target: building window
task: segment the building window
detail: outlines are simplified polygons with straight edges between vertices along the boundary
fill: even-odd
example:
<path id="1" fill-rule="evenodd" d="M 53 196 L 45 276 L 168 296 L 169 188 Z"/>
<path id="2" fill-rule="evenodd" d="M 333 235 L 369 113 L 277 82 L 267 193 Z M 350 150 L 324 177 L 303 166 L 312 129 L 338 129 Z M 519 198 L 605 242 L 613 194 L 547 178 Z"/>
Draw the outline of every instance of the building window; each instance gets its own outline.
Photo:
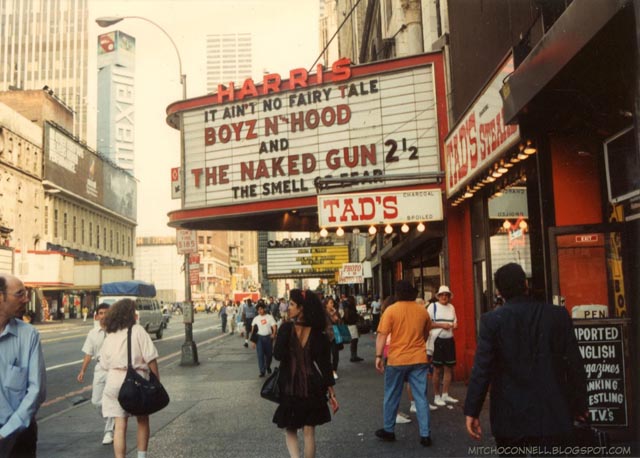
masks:
<path id="1" fill-rule="evenodd" d="M 204 244 L 204 236 L 198 236 L 198 243 L 200 244 Z"/>
<path id="2" fill-rule="evenodd" d="M 44 234 L 47 235 L 48 235 L 49 222 L 48 216 L 48 206 L 45 205 L 44 210 Z"/>
<path id="3" fill-rule="evenodd" d="M 54 238 L 57 238 L 58 236 L 58 209 L 54 209 L 54 221 L 53 234 Z"/>
<path id="4" fill-rule="evenodd" d="M 113 251 L 113 230 L 111 230 L 109 231 L 110 241 L 110 245 L 109 249 L 112 253 Z"/>
<path id="5" fill-rule="evenodd" d="M 100 226 L 98 225 L 96 225 L 96 248 L 99 249 L 100 249 Z"/>
<path id="6" fill-rule="evenodd" d="M 89 222 L 89 234 L 88 238 L 89 242 L 89 246 L 92 247 L 93 245 L 93 223 L 91 222 Z"/>
<path id="7" fill-rule="evenodd" d="M 104 250 L 108 249 L 107 248 L 107 228 L 105 227 L 103 227 L 103 238 Z"/>
<path id="8" fill-rule="evenodd" d="M 75 243 L 76 243 L 77 239 L 77 220 L 76 216 L 73 216 L 72 221 L 72 242 Z"/>
<path id="9" fill-rule="evenodd" d="M 122 238 L 122 253 L 124 256 L 125 252 L 125 237 L 123 233 Z"/>
<path id="10" fill-rule="evenodd" d="M 131 236 L 128 236 L 128 245 L 127 243 L 128 249 L 128 255 L 130 258 L 131 254 L 131 247 L 132 249 L 131 242 Z"/>
<path id="11" fill-rule="evenodd" d="M 84 245 L 85 243 L 85 221 L 83 217 L 81 220 L 81 244 Z"/>
<path id="12" fill-rule="evenodd" d="M 68 217 L 67 212 L 64 212 L 63 217 L 63 240 L 67 240 L 68 219 Z"/>

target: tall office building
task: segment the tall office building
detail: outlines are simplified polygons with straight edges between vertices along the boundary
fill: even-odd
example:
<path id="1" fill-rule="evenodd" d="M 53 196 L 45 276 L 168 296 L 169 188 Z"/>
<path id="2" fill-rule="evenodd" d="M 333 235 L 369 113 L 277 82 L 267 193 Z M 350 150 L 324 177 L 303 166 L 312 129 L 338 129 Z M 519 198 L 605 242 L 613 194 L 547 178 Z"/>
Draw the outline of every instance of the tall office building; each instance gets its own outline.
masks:
<path id="1" fill-rule="evenodd" d="M 206 78 L 207 92 L 216 92 L 219 84 L 227 85 L 232 81 L 238 88 L 245 79 L 253 76 L 252 33 L 229 33 L 227 34 L 208 34 L 206 38 L 207 71 Z M 244 276 L 241 281 L 233 281 L 234 287 L 239 290 L 246 289 L 247 286 L 256 285 L 260 282 L 260 278 L 248 278 L 250 272 L 257 270 L 258 258 L 258 248 L 257 233 L 250 231 L 220 231 L 220 235 L 227 240 L 228 247 L 233 247 L 233 258 L 230 262 L 237 277 Z M 208 231 L 198 231 L 199 237 L 210 238 Z M 235 268 L 241 268 L 243 273 L 235 272 Z"/>
<path id="2" fill-rule="evenodd" d="M 98 55 L 97 59 L 98 71 L 98 102 L 97 149 L 118 166 L 134 175 L 134 122 L 135 110 L 134 99 L 135 39 L 120 31 L 113 31 L 98 36 Z"/>
<path id="3" fill-rule="evenodd" d="M 222 84 L 226 85 L 233 81 L 237 87 L 247 78 L 251 77 L 253 73 L 252 44 L 252 37 L 251 33 L 229 33 L 225 34 L 209 34 L 206 38 L 207 68 L 207 79 L 206 77 L 207 92 L 213 92 L 217 91 L 218 84 Z"/>
<path id="4" fill-rule="evenodd" d="M 86 142 L 87 120 L 87 106 L 88 8 L 88 0 L 1 0 L 0 5 L 0 91 L 28 89 L 41 89 L 46 85 L 62 101 L 74 111 L 73 134 Z"/>

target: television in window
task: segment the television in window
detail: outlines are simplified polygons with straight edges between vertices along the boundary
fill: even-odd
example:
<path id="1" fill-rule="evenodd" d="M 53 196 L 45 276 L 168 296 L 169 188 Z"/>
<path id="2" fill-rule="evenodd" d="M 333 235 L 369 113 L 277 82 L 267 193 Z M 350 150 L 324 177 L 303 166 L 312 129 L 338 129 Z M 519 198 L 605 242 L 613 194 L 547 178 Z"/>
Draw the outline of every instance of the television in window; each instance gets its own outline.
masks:
<path id="1" fill-rule="evenodd" d="M 614 204 L 619 203 L 640 195 L 640 154 L 638 151 L 636 141 L 636 132 L 633 125 L 617 133 L 604 141 L 605 165 L 606 169 L 608 193 L 609 201 Z"/>

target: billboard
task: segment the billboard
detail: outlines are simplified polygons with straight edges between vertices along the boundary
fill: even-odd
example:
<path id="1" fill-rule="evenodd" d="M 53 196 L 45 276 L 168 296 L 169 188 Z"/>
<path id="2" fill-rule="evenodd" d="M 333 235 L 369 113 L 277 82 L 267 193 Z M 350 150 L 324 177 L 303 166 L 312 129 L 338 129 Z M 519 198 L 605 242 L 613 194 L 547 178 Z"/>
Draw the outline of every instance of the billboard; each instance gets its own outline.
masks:
<path id="1" fill-rule="evenodd" d="M 136 179 L 128 173 L 112 164 L 86 146 L 80 143 L 69 134 L 61 128 L 47 121 L 44 132 L 44 180 L 48 181 L 63 189 L 132 220 L 136 221 L 137 184 Z"/>
<path id="2" fill-rule="evenodd" d="M 130 174 L 108 162 L 104 162 L 103 168 L 104 170 L 104 200 L 103 205 L 109 209 L 132 220 L 136 220 L 137 214 L 137 183 L 135 178 Z"/>
<path id="3" fill-rule="evenodd" d="M 267 279 L 308 278 L 334 278 L 336 273 L 342 268 L 343 264 L 349 262 L 349 254 L 348 245 L 330 245 L 324 246 L 313 245 L 288 248 L 267 248 Z"/>
<path id="4" fill-rule="evenodd" d="M 49 123 L 45 123 L 44 138 L 44 179 L 49 181 L 81 197 L 102 206 L 103 198 L 103 159 L 76 140 L 63 130 Z"/>
<path id="5" fill-rule="evenodd" d="M 422 56 L 413 60 L 398 60 L 390 63 L 352 68 L 348 59 L 338 60 L 326 74 L 310 75 L 303 69 L 292 70 L 286 83 L 279 75 L 265 75 L 262 85 L 255 85 L 250 78 L 239 88 L 219 86 L 218 93 L 191 104 L 184 112 L 185 178 L 186 182 L 184 208 L 218 207 L 312 196 L 317 196 L 316 181 L 321 178 L 364 177 L 370 179 L 354 184 L 344 185 L 338 189 L 363 190 L 392 186 L 393 182 L 375 178 L 382 176 L 403 176 L 438 172 L 442 169 L 439 160 L 439 132 L 433 59 Z M 418 177 L 404 180 L 403 185 L 419 184 Z"/>
<path id="6" fill-rule="evenodd" d="M 111 31 L 98 36 L 97 63 L 99 69 L 109 65 L 115 64 L 122 65 L 127 67 L 134 68 L 135 62 L 135 38 L 121 31 Z"/>

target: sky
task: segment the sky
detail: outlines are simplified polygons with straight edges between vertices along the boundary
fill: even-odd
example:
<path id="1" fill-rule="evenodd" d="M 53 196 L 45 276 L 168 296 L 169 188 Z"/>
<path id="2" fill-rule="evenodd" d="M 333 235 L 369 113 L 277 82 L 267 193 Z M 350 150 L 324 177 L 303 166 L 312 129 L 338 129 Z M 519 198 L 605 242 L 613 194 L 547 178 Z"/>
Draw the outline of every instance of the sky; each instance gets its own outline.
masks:
<path id="1" fill-rule="evenodd" d="M 107 16 L 141 16 L 155 22 L 171 36 L 181 56 L 183 71 L 187 76 L 187 98 L 197 97 L 205 94 L 206 70 L 205 38 L 210 33 L 252 32 L 253 36 L 254 78 L 257 82 L 265 71 L 287 75 L 290 69 L 311 66 L 320 53 L 318 24 L 319 20 L 320 0 L 133 0 L 127 1 L 89 0 L 89 80 L 88 89 L 89 129 L 87 141 L 90 146 L 96 147 L 96 127 L 97 93 L 96 85 L 97 71 L 96 62 L 97 36 L 108 31 L 120 30 L 136 38 L 135 101 L 135 175 L 138 180 L 138 219 L 137 236 L 158 236 L 175 235 L 175 229 L 167 227 L 167 213 L 180 207 L 180 200 L 170 200 L 170 168 L 179 166 L 179 132 L 166 124 L 165 111 L 167 106 L 182 97 L 178 57 L 171 43 L 161 30 L 144 20 L 130 18 L 108 28 L 100 28 L 95 22 L 95 18 Z"/>

